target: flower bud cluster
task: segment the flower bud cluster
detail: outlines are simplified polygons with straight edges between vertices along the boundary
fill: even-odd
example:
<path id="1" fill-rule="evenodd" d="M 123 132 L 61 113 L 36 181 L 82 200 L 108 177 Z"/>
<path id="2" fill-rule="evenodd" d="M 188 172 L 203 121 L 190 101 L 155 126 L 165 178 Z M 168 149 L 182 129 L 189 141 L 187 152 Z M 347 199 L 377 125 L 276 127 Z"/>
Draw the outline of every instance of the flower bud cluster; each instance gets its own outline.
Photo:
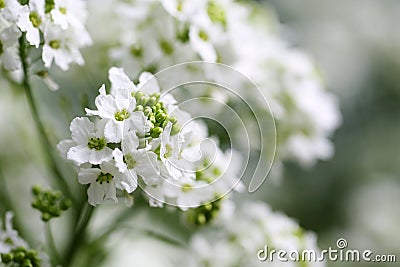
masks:
<path id="1" fill-rule="evenodd" d="M 47 222 L 53 218 L 61 216 L 62 211 L 65 211 L 69 209 L 71 205 L 71 200 L 64 197 L 62 193 L 59 191 L 46 190 L 42 190 L 39 186 L 35 186 L 31 189 L 34 196 L 34 199 L 32 203 L 32 207 L 38 210 L 42 213 L 41 217 L 43 221 Z"/>
<path id="2" fill-rule="evenodd" d="M 38 251 L 31 249 L 27 249 L 23 247 L 17 247 L 19 248 L 12 249 L 10 252 L 1 254 L 1 262 L 11 267 L 40 267 L 41 265 L 41 260 L 38 255 Z"/>
<path id="3" fill-rule="evenodd" d="M 31 267 L 48 266 L 47 258 L 45 254 L 34 249 L 29 248 L 27 242 L 19 236 L 18 232 L 14 229 L 12 223 L 13 213 L 8 211 L 5 215 L 5 222 L 4 229 L 2 224 L 0 222 L 0 265 L 10 267 Z"/>

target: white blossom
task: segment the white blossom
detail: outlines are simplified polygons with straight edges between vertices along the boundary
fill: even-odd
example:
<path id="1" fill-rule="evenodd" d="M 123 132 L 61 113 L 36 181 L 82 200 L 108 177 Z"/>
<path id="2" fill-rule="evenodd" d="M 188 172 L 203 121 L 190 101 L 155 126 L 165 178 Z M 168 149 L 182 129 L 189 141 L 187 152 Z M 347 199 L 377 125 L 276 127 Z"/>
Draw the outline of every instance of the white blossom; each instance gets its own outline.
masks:
<path id="1" fill-rule="evenodd" d="M 108 141 L 104 134 L 105 121 L 101 120 L 94 123 L 85 117 L 77 117 L 71 123 L 70 128 L 72 140 L 66 140 L 59 144 L 59 147 L 70 147 L 67 152 L 67 159 L 74 161 L 78 166 L 84 163 L 99 164 L 108 161 L 112 159 L 112 149 L 106 146 Z"/>
<path id="2" fill-rule="evenodd" d="M 1 222 L 0 225 L 0 253 L 7 253 L 11 250 L 18 247 L 28 247 L 26 241 L 21 238 L 18 233 L 13 227 L 12 220 L 14 215 L 12 212 L 8 212 L 5 214 L 5 218 L 4 223 L 5 221 L 4 230 Z"/>
<path id="3" fill-rule="evenodd" d="M 44 0 L 31 0 L 28 5 L 22 6 L 17 24 L 23 32 L 26 32 L 26 37 L 29 43 L 37 48 L 39 47 L 41 39 L 40 36 L 40 30 L 42 29 L 46 19 L 44 15 L 45 11 Z"/>

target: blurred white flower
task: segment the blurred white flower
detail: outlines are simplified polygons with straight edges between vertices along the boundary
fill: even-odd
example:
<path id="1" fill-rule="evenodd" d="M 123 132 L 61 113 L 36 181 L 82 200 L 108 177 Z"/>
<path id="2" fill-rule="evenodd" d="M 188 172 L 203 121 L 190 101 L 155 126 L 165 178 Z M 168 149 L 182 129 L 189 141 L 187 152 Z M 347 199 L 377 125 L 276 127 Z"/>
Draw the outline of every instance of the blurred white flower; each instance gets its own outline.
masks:
<path id="1" fill-rule="evenodd" d="M 0 59 L 4 65 L 5 69 L 12 71 L 20 68 L 21 63 L 16 45 L 21 34 L 19 30 L 15 25 L 11 25 L 0 32 Z"/>
<path id="2" fill-rule="evenodd" d="M 8 212 L 5 214 L 5 218 L 4 223 L 5 221 L 4 230 L 1 222 L 0 225 L 0 253 L 7 253 L 11 251 L 9 250 L 19 247 L 28 247 L 26 241 L 21 238 L 16 230 L 13 229 L 13 225 L 12 222 L 13 216 L 14 216 L 12 212 Z"/>
<path id="3" fill-rule="evenodd" d="M 40 37 L 40 32 L 43 28 L 46 23 L 45 10 L 45 5 L 44 0 L 31 0 L 28 5 L 23 5 L 20 11 L 19 20 L 18 18 L 17 24 L 22 31 L 26 33 L 26 37 L 29 43 L 37 48 L 39 47 L 41 38 Z"/>
<path id="4" fill-rule="evenodd" d="M 295 250 L 300 253 L 304 250 L 314 250 L 318 256 L 319 250 L 317 246 L 315 235 L 310 232 L 306 232 L 294 221 L 281 213 L 273 212 L 267 204 L 260 202 L 256 202 L 246 201 L 240 204 L 236 209 L 231 209 L 235 206 L 229 201 L 222 202 L 222 208 L 229 206 L 229 212 L 221 213 L 213 225 L 206 226 L 200 232 L 193 235 L 190 242 L 190 252 L 191 257 L 186 257 L 185 265 L 192 266 L 223 266 L 227 267 L 232 266 L 305 266 L 325 266 L 324 262 L 294 262 L 270 261 L 264 262 L 259 260 L 257 256 L 258 251 L 264 249 L 266 246 L 277 251 L 282 250 L 289 252 Z"/>
<path id="5" fill-rule="evenodd" d="M 334 151 L 330 136 L 341 123 L 341 119 L 336 98 L 324 89 L 324 85 L 315 64 L 306 54 L 287 43 L 280 35 L 278 26 L 279 22 L 270 11 L 257 10 L 254 6 L 229 0 L 197 1 L 165 1 L 161 0 L 147 1 L 130 0 L 115 2 L 116 10 L 112 25 L 119 41 L 101 39 L 104 46 L 108 47 L 110 61 L 133 70 L 133 77 L 138 77 L 141 70 L 149 70 L 156 72 L 172 65 L 201 59 L 206 61 L 217 62 L 230 65 L 251 79 L 261 90 L 268 101 L 276 121 L 278 138 L 277 157 L 275 161 L 295 160 L 304 166 L 310 166 L 320 159 L 325 160 L 332 156 Z M 235 89 L 252 107 L 264 111 L 265 116 L 272 116 L 263 98 L 255 96 L 247 83 L 237 82 L 233 76 L 230 83 Z M 186 90 L 192 97 L 207 96 L 227 102 L 238 104 L 236 100 L 212 88 L 194 90 Z M 210 102 L 196 103 L 192 108 L 207 114 L 211 113 L 215 117 L 224 118 L 224 110 Z M 206 69 L 204 76 L 214 83 L 227 80 L 225 74 Z M 195 76 L 201 70 L 188 69 L 180 72 L 179 76 Z M 93 15 L 93 25 L 102 16 Z M 180 80 L 177 76 L 170 79 Z M 91 9 L 94 15 L 97 10 Z"/>

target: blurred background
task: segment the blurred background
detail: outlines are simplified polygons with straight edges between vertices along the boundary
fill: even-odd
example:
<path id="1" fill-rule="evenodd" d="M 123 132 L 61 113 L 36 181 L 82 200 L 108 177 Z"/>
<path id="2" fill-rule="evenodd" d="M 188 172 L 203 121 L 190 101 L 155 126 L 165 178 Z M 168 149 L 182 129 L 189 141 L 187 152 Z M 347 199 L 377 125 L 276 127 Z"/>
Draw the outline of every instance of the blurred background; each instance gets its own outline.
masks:
<path id="1" fill-rule="evenodd" d="M 337 238 L 346 238 L 350 248 L 370 249 L 385 254 L 396 254 L 399 262 L 400 258 L 400 86 L 400 0 L 350 0 L 346 1 L 324 0 L 270 0 L 262 2 L 273 7 L 280 19 L 285 36 L 291 43 L 312 55 L 324 74 L 328 89 L 339 96 L 343 121 L 342 125 L 333 137 L 336 152 L 331 160 L 319 163 L 306 170 L 291 162 L 285 162 L 284 179 L 274 182 L 267 180 L 257 192 L 247 197 L 266 201 L 276 210 L 282 211 L 299 222 L 302 227 L 317 233 L 321 249 L 335 247 Z M 1 214 L 13 204 L 23 212 L 17 214 L 16 221 L 22 233 L 30 241 L 38 238 L 31 235 L 40 224 L 39 216 L 21 199 L 30 199 L 29 187 L 24 185 L 24 179 L 29 179 L 29 183 L 45 181 L 47 174 L 37 140 L 37 136 L 33 123 L 27 123 L 26 119 L 29 112 L 23 92 L 14 91 L 2 80 L 0 103 L 0 175 L 9 178 L 6 184 L 0 184 L 0 210 Z M 74 97 L 75 91 L 51 92 L 43 86 L 37 86 L 36 99 L 48 103 L 39 110 L 48 123 L 54 144 L 61 138 L 67 137 L 66 127 L 71 117 L 84 114 L 79 105 L 67 108 L 65 98 Z M 73 88 L 98 88 L 103 81 L 87 79 L 83 81 L 67 80 Z M 164 244 L 162 248 L 146 238 L 136 238 L 135 242 L 143 248 L 148 246 L 165 251 L 165 255 L 172 253 Z M 79 97 L 84 106 L 98 93 L 94 90 L 87 90 Z M 357 263 L 329 263 L 329 266 L 351 266 Z M 396 266 L 396 263 L 388 264 L 380 263 L 367 266 Z M 62 82 L 69 78 L 60 75 L 55 79 Z M 141 252 L 140 248 L 135 252 L 139 259 Z M 113 257 L 122 257 L 125 251 L 121 252 Z M 71 73 L 79 71 L 76 67 Z"/>
<path id="2" fill-rule="evenodd" d="M 266 2 L 275 9 L 284 28 L 284 32 L 294 45 L 300 47 L 314 57 L 325 76 L 328 89 L 339 96 L 343 121 L 342 125 L 333 137 L 336 152 L 334 157 L 326 162 L 320 162 L 310 170 L 305 170 L 294 164 L 288 163 L 282 183 L 277 186 L 267 180 L 260 191 L 253 197 L 265 200 L 278 210 L 282 210 L 292 217 L 296 218 L 303 227 L 315 231 L 318 235 L 321 249 L 334 246 L 338 238 L 346 238 L 350 248 L 372 249 L 386 253 L 395 253 L 399 259 L 400 245 L 400 173 L 400 33 L 397 26 L 400 18 L 400 1 L 353 0 L 340 2 L 332 0 L 271 0 Z M 350 266 L 350 263 L 329 263 L 333 266 Z M 375 266 L 386 266 L 383 262 Z"/>

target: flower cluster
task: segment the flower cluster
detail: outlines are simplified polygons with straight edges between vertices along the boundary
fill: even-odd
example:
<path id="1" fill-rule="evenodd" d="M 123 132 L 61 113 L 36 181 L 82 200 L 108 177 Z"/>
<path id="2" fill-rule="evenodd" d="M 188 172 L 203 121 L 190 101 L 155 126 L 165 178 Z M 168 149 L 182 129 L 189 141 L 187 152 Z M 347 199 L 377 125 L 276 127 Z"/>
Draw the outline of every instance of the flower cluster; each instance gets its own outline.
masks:
<path id="1" fill-rule="evenodd" d="M 6 266 L 47 266 L 47 258 L 43 255 L 39 255 L 38 251 L 29 248 L 28 244 L 20 237 L 18 233 L 13 227 L 12 223 L 13 213 L 8 211 L 5 216 L 5 227 L 4 231 L 0 222 L 0 263 L 2 263 Z"/>
<path id="2" fill-rule="evenodd" d="M 289 266 L 325 266 L 324 262 L 308 262 L 301 259 L 302 251 L 305 250 L 319 252 L 314 234 L 309 232 L 305 232 L 296 222 L 281 213 L 273 212 L 269 206 L 262 202 L 255 202 L 247 201 L 236 207 L 234 203 L 226 200 L 221 207 L 222 211 L 213 225 L 207 226 L 193 236 L 190 241 L 190 253 L 191 257 L 186 258 L 191 262 L 185 262 L 186 266 L 200 267 L 205 266 L 252 266 L 281 266 L 285 264 Z M 269 257 L 266 262 L 262 261 L 266 256 L 265 245 L 271 250 L 277 251 L 282 250 L 289 252 L 297 250 L 300 256 L 298 261 L 288 262 L 283 262 L 276 259 L 271 262 Z M 260 261 L 257 254 L 260 250 L 263 250 Z M 294 254 L 292 258 L 297 258 Z"/>
<path id="3" fill-rule="evenodd" d="M 306 166 L 312 164 L 318 159 L 326 159 L 333 155 L 333 146 L 328 138 L 340 123 L 340 115 L 335 97 L 324 90 L 324 85 L 317 68 L 309 57 L 302 52 L 292 47 L 279 36 L 279 23 L 271 11 L 263 13 L 264 8 L 259 8 L 250 4 L 231 0 L 156 0 L 150 1 L 131 0 L 107 2 L 100 10 L 96 4 L 88 5 L 93 16 L 89 18 L 89 28 L 96 42 L 108 48 L 108 53 L 111 63 L 137 70 L 135 77 L 142 71 L 147 70 L 154 72 L 179 63 L 201 60 L 226 64 L 238 70 L 256 83 L 269 103 L 276 121 L 278 133 L 278 159 L 283 160 L 293 159 Z M 233 84 L 239 90 L 241 97 L 254 103 L 258 108 L 270 112 L 264 103 L 249 87 L 248 83 L 240 84 Z M 106 35 L 114 37 L 104 39 L 104 27 L 100 27 L 104 9 L 112 19 L 107 20 L 107 28 L 113 30 Z M 219 82 L 218 72 L 208 71 L 205 76 L 211 81 Z M 216 92 L 207 90 L 204 94 L 214 97 Z M 194 69 L 188 69 L 186 73 L 182 73 L 178 75 L 191 75 Z M 237 100 L 226 97 L 222 100 L 231 103 Z M 220 110 L 215 107 L 214 114 L 218 114 Z M 110 14 L 110 9 L 114 10 L 114 14 Z M 198 108 L 204 109 L 204 104 Z M 214 108 L 208 105 L 207 109 Z"/>
<path id="4" fill-rule="evenodd" d="M 236 153 L 232 150 L 222 151 L 215 140 L 209 138 L 206 128 L 201 121 L 191 119 L 189 114 L 179 109 L 174 98 L 168 94 L 160 94 L 160 89 L 154 76 L 147 72 L 140 74 L 138 86 L 133 83 L 121 68 L 112 67 L 109 71 L 109 79 L 111 83 L 110 93 L 106 92 L 105 84 L 101 87 L 95 100 L 96 110 L 86 109 L 87 117 L 76 117 L 71 123 L 70 127 L 72 139 L 61 141 L 57 146 L 64 156 L 78 167 L 78 179 L 81 184 L 90 184 L 88 191 L 89 204 L 98 205 L 105 199 L 117 200 L 117 190 L 121 192 L 129 203 L 132 199 L 132 194 L 140 184 L 148 196 L 151 206 L 161 206 L 165 203 L 173 204 L 184 210 L 190 207 L 196 207 L 223 195 L 233 188 L 240 189 L 240 178 L 238 174 L 240 167 Z"/>
<path id="5" fill-rule="evenodd" d="M 28 1 L 6 0 L 0 0 L 0 58 L 5 68 L 9 70 L 16 70 L 21 68 L 21 60 L 18 53 L 18 48 L 20 44 L 19 39 L 24 35 L 28 44 L 37 48 L 42 47 L 42 52 L 41 57 L 46 68 L 50 68 L 53 61 L 63 70 L 67 70 L 72 62 L 82 65 L 84 61 L 79 50 L 81 48 L 90 45 L 92 41 L 84 25 L 87 14 L 85 1 L 81 0 L 32 0 Z"/>

